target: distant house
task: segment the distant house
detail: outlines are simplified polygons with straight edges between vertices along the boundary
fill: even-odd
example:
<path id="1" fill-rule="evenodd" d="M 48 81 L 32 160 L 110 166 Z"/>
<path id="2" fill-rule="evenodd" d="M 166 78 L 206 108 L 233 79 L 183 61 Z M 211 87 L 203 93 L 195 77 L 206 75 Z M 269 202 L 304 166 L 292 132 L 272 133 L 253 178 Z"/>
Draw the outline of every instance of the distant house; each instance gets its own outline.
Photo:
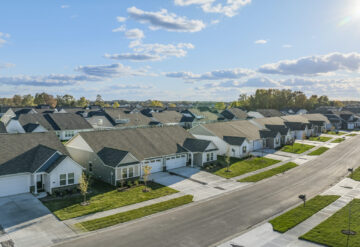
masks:
<path id="1" fill-rule="evenodd" d="M 104 108 L 103 110 L 107 117 L 114 127 L 125 127 L 146 126 L 150 125 L 155 124 L 150 117 L 148 117 L 142 114 L 143 113 L 131 112 L 130 110 L 119 108 Z"/>
<path id="2" fill-rule="evenodd" d="M 283 114 L 279 111 L 275 109 L 257 109 L 256 111 L 258 112 L 265 117 L 277 117 L 284 116 L 284 114 Z"/>
<path id="3" fill-rule="evenodd" d="M 152 119 L 154 122 L 158 122 L 159 124 L 168 125 L 184 125 L 183 121 L 182 123 L 183 116 L 181 113 L 174 111 L 165 111 L 157 113 L 152 113 Z"/>
<path id="4" fill-rule="evenodd" d="M 248 113 L 247 111 L 248 119 L 259 118 L 264 118 L 264 117 L 261 113 L 254 111 L 249 111 Z"/>
<path id="5" fill-rule="evenodd" d="M 148 165 L 152 167 L 151 173 L 160 172 L 189 165 L 193 166 L 196 165 L 201 166 L 207 162 L 212 162 L 216 160 L 217 148 L 213 143 L 193 140 L 195 138 L 180 126 L 168 126 L 166 127 L 158 127 L 118 129 L 88 132 L 81 132 L 66 144 L 67 149 L 71 155 L 71 157 L 84 167 L 97 178 L 114 185 L 123 180 L 143 176 L 143 166 Z"/>
<path id="6" fill-rule="evenodd" d="M 225 120 L 244 120 L 248 118 L 248 116 L 246 112 L 238 108 L 229 108 L 231 109 L 227 109 L 221 112 L 221 114 Z"/>
<path id="7" fill-rule="evenodd" d="M 194 108 L 190 108 L 192 109 L 188 109 L 181 112 L 183 115 L 183 117 L 181 121 L 183 122 L 185 127 L 188 128 L 190 128 L 200 124 L 203 123 L 213 122 L 218 121 L 219 116 L 216 114 L 209 111 L 199 111 L 201 110 Z"/>
<path id="8" fill-rule="evenodd" d="M 37 114 L 21 114 L 17 117 L 10 120 L 6 127 L 8 133 L 22 133 L 41 132 L 54 131 L 61 140 L 68 140 L 72 138 L 77 132 L 91 130 L 92 126 L 82 117 L 76 114 L 69 113 L 55 114 Z"/>
<path id="9" fill-rule="evenodd" d="M 79 183 L 79 179 L 82 173 L 83 168 L 69 157 L 66 150 L 54 133 L 49 132 L 45 133 L 15 134 L 6 134 L 0 135 L 0 197 L 29 192 L 37 193 L 43 191 L 47 192 L 51 194 L 54 190 L 68 188 L 75 186 Z"/>

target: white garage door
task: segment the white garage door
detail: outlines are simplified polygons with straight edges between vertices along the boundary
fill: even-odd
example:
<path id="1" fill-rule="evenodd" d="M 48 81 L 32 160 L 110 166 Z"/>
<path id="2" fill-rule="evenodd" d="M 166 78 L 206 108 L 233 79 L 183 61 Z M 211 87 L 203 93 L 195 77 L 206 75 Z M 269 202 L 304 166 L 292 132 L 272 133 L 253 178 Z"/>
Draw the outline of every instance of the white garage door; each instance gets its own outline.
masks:
<path id="1" fill-rule="evenodd" d="M 17 176 L 12 176 L 0 177 L 0 197 L 12 195 L 29 192 L 30 190 L 30 176 L 28 175 L 19 175 Z"/>
<path id="2" fill-rule="evenodd" d="M 177 168 L 186 166 L 186 156 L 183 157 L 179 155 L 172 157 L 168 160 L 167 158 L 166 163 L 166 167 L 168 170 Z"/>
<path id="3" fill-rule="evenodd" d="M 161 159 L 157 159 L 157 160 L 148 161 L 150 162 L 145 164 L 148 165 L 152 167 L 151 172 L 152 173 L 160 172 L 163 171 L 163 166 L 162 161 Z"/>

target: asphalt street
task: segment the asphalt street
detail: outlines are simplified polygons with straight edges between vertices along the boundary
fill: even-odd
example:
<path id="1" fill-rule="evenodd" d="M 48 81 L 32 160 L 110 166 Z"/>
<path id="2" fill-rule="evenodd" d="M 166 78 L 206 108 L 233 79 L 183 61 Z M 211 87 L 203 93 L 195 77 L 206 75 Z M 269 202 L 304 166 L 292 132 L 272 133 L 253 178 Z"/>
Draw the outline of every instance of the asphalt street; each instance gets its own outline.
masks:
<path id="1" fill-rule="evenodd" d="M 137 247 L 182 246 L 190 247 L 201 246 L 211 246 L 231 236 L 238 234 L 254 225 L 263 221 L 299 203 L 298 194 L 305 194 L 309 198 L 322 192 L 348 174 L 347 169 L 351 167 L 355 168 L 360 165 L 360 135 L 346 141 L 331 149 L 319 157 L 291 170 L 282 176 L 274 177 L 244 189 L 225 194 L 210 200 L 197 202 L 191 205 L 169 213 L 160 214 L 153 217 L 143 219 L 135 222 L 88 235 L 84 237 L 60 244 L 59 246 L 68 247 L 85 247 L 112 246 L 116 247 L 125 246 Z"/>

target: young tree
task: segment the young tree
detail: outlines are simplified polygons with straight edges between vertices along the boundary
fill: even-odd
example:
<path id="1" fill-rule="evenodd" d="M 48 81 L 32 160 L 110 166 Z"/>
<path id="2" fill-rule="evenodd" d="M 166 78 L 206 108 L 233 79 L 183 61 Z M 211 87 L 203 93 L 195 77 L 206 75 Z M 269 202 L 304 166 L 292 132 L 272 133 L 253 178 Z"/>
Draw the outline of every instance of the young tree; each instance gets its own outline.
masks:
<path id="1" fill-rule="evenodd" d="M 215 108 L 218 110 L 223 110 L 227 107 L 226 106 L 224 102 L 219 102 L 215 103 Z"/>
<path id="2" fill-rule="evenodd" d="M 144 192 L 147 192 L 148 190 L 147 185 L 148 177 L 151 173 L 151 171 L 152 167 L 148 165 L 147 165 L 143 167 L 143 171 L 144 173 L 143 178 L 145 186 Z"/>
<path id="3" fill-rule="evenodd" d="M 164 106 L 162 102 L 157 100 L 154 100 L 150 102 L 150 106 L 157 107 L 163 107 Z"/>
<path id="4" fill-rule="evenodd" d="M 81 97 L 76 103 L 76 106 L 84 108 L 85 107 L 89 105 L 89 99 L 88 101 L 85 97 Z"/>
<path id="5" fill-rule="evenodd" d="M 86 176 L 85 172 L 83 172 L 80 178 L 79 182 L 79 186 L 82 196 L 83 194 L 84 200 L 81 204 L 82 205 L 86 205 L 90 204 L 86 201 L 86 195 L 88 191 L 89 185 L 90 177 Z"/>
<path id="6" fill-rule="evenodd" d="M 34 104 L 34 97 L 30 94 L 26 95 L 24 95 L 22 101 L 22 106 L 33 106 Z"/>
<path id="7" fill-rule="evenodd" d="M 229 170 L 230 164 L 230 146 L 229 148 L 228 146 L 227 151 L 225 155 L 225 160 L 227 167 L 226 172 L 231 172 L 230 168 Z"/>
<path id="8" fill-rule="evenodd" d="M 99 93 L 96 97 L 95 105 L 99 105 L 99 106 L 103 107 L 104 103 L 104 100 L 103 100 L 101 95 Z"/>

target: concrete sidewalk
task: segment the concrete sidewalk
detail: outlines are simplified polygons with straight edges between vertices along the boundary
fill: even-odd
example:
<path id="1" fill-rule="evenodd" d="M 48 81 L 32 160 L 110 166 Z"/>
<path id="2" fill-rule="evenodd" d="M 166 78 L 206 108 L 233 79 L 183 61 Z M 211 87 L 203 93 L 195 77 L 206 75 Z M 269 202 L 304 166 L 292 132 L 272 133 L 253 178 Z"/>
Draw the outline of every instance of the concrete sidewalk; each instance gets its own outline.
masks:
<path id="1" fill-rule="evenodd" d="M 128 211 L 139 208 L 166 201 L 180 197 L 185 195 L 184 193 L 180 192 L 177 193 L 149 200 L 138 203 L 109 210 L 96 213 L 82 216 L 63 221 L 64 223 L 73 229 L 73 230 L 78 231 L 73 225 L 81 222 L 95 219 L 105 217 L 111 215 Z"/>
<path id="2" fill-rule="evenodd" d="M 348 204 L 353 198 L 360 198 L 360 183 L 349 178 L 345 178 L 334 186 L 321 194 L 322 195 L 337 195 L 341 196 L 340 198 L 298 225 L 283 234 L 273 231 L 271 223 L 265 223 L 249 231 L 242 235 L 220 245 L 218 247 L 234 247 L 232 246 L 255 247 L 302 247 L 321 246 L 307 241 L 298 240 L 298 238 L 312 229 L 325 220 L 332 216 L 336 212 Z"/>

